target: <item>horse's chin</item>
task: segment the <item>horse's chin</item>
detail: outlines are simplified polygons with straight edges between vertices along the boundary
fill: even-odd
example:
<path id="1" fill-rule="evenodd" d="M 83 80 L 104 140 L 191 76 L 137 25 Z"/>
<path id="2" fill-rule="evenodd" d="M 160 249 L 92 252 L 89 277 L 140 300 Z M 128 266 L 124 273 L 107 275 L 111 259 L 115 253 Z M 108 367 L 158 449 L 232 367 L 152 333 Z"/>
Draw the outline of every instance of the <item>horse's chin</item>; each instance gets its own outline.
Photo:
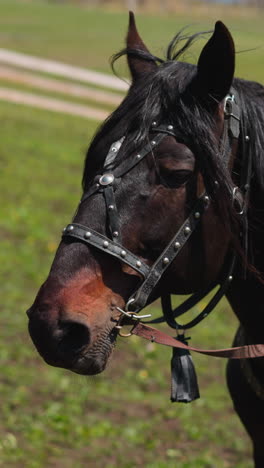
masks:
<path id="1" fill-rule="evenodd" d="M 87 355 L 83 355 L 75 362 L 73 367 L 69 370 L 80 375 L 95 375 L 100 373 L 104 371 L 107 365 L 107 364 L 109 357 L 105 358 L 100 356 L 99 358 L 91 358 Z"/>
<path id="2" fill-rule="evenodd" d="M 90 348 L 80 354 L 74 362 L 70 370 L 75 373 L 82 375 L 95 375 L 100 373 L 104 371 L 115 346 L 117 334 L 115 330 L 112 330 L 110 333 L 101 335 Z"/>

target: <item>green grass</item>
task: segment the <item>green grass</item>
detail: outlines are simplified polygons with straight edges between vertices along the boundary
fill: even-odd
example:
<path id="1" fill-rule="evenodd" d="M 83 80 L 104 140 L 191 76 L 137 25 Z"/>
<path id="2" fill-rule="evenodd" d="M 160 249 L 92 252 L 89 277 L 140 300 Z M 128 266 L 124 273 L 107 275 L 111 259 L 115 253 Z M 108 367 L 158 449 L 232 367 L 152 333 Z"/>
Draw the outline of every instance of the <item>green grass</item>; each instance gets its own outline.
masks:
<path id="1" fill-rule="evenodd" d="M 137 338 L 119 340 L 110 367 L 103 375 L 91 379 L 81 378 L 63 370 L 49 367 L 38 356 L 28 336 L 25 311 L 33 300 L 39 286 L 46 276 L 59 240 L 61 227 L 70 219 L 80 195 L 80 183 L 84 150 L 95 127 L 93 122 L 1 103 L 0 110 L 1 133 L 0 150 L 2 189 L 5 199 L 1 209 L 1 246 L 0 253 L 2 302 L 1 306 L 0 357 L 1 369 L 0 384 L 1 412 L 0 435 L 0 466 L 40 468 L 53 467 L 127 467 L 144 466 L 152 468 L 179 467 L 228 467 L 247 468 L 251 467 L 249 442 L 237 418 L 233 413 L 224 380 L 224 362 L 200 356 L 194 358 L 197 365 L 202 398 L 191 405 L 172 405 L 169 401 L 169 350 L 148 344 Z M 224 301 L 215 313 L 193 333 L 193 344 L 216 347 L 230 344 L 236 323 Z"/>
<path id="2" fill-rule="evenodd" d="M 41 283 L 45 280 L 59 240 L 61 228 L 70 220 L 80 196 L 80 185 L 84 154 L 97 124 L 87 120 L 0 102 L 0 130 L 1 209 L 0 228 L 1 235 L 0 266 L 1 300 L 0 357 L 1 370 L 0 379 L 1 416 L 0 421 L 0 466 L 15 468 L 85 468 L 89 467 L 124 468 L 144 467 L 151 468 L 252 468 L 250 443 L 232 407 L 225 383 L 225 364 L 222 360 L 201 356 L 194 356 L 200 385 L 201 399 L 189 405 L 171 404 L 169 400 L 169 370 L 170 350 L 142 341 L 138 338 L 120 339 L 109 367 L 104 374 L 93 378 L 81 378 L 66 371 L 47 366 L 38 355 L 28 336 L 25 311 L 30 306 Z M 108 69 L 106 58 L 121 47 L 127 21 L 126 13 L 90 10 L 35 2 L 27 3 L 0 0 L 0 43 L 2 47 L 52 58 L 104 71 Z M 222 347 L 230 345 L 236 326 L 236 320 L 223 300 L 216 311 L 192 333 L 192 344 L 203 347 Z M 193 22 L 191 18 L 180 15 L 176 18 L 139 15 L 138 23 L 147 41 L 155 52 L 160 53 L 171 36 L 183 25 Z M 261 46 L 263 14 L 255 18 L 225 18 L 234 35 L 241 49 Z M 238 70 L 240 75 L 264 81 L 263 52 L 261 48 L 238 56 Z M 198 29 L 211 27 L 215 19 L 206 14 L 199 21 Z"/>
<path id="3" fill-rule="evenodd" d="M 115 52 L 123 47 L 127 28 L 128 16 L 126 11 L 108 11 L 104 8 L 99 9 L 83 8 L 67 4 L 60 4 L 41 1 L 27 2 L 16 0 L 0 0 L 0 41 L 1 47 L 54 59 L 102 71 L 111 72 L 108 59 Z M 203 10 L 190 9 L 189 13 L 165 14 L 160 15 L 138 14 L 137 18 L 138 28 L 150 50 L 159 55 L 163 55 L 165 49 L 172 36 L 182 27 L 190 25 L 190 32 L 195 31 L 212 29 L 215 21 L 219 19 L 223 20 L 229 28 L 233 35 L 237 46 L 237 51 L 252 50 L 237 56 L 237 75 L 247 79 L 253 79 L 264 82 L 264 72 L 262 64 L 264 56 L 263 43 L 263 11 L 256 12 L 248 10 L 238 8 L 230 10 L 226 5 L 221 8 L 212 6 Z M 195 61 L 203 43 L 199 43 L 189 58 Z M 124 66 L 119 69 L 124 73 Z"/>

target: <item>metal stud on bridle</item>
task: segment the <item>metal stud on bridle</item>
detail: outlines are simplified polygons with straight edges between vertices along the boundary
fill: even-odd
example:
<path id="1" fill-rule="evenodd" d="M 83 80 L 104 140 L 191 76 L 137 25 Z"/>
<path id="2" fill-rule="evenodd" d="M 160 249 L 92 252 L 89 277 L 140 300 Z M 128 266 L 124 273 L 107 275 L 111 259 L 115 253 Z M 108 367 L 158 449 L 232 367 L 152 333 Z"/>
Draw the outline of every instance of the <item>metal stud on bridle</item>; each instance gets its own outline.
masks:
<path id="1" fill-rule="evenodd" d="M 114 175 L 110 173 L 107 173 L 102 176 L 101 176 L 99 180 L 99 184 L 102 186 L 106 186 L 113 183 L 114 179 L 115 179 Z"/>

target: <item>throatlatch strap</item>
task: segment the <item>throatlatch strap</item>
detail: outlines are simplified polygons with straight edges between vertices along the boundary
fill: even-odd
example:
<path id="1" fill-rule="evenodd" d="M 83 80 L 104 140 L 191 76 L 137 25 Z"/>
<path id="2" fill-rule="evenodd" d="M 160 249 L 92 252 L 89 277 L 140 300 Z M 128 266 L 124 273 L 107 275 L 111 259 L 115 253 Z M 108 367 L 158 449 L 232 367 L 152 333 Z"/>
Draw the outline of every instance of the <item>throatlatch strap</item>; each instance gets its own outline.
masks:
<path id="1" fill-rule="evenodd" d="M 206 306 L 204 308 L 194 319 L 184 324 L 179 324 L 175 319 L 186 312 L 190 310 L 201 298 L 198 294 L 194 294 L 178 307 L 173 310 L 172 308 L 170 295 L 161 295 L 162 308 L 165 319 L 168 325 L 173 328 L 177 330 L 186 330 L 192 328 L 198 324 L 212 312 L 212 311 L 225 294 L 233 278 L 232 274 L 235 266 L 236 260 L 236 256 L 237 255 L 233 254 L 228 270 L 227 274 L 225 279 Z M 216 284 L 214 284 L 207 292 L 211 291 Z M 205 297 L 206 293 L 202 296 Z"/>

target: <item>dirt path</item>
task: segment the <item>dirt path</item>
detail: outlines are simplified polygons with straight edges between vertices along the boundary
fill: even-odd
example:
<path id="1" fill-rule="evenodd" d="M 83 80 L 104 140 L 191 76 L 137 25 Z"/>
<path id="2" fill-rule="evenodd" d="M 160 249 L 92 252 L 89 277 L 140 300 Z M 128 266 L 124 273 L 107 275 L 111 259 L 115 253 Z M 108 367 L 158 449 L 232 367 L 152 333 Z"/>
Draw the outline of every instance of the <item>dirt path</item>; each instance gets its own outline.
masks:
<path id="1" fill-rule="evenodd" d="M 70 65 L 55 61 L 45 59 L 0 48 L 0 62 L 15 66 L 21 67 L 27 69 L 49 73 L 71 79 L 85 82 L 96 85 L 121 91 L 126 91 L 128 88 L 128 84 L 117 77 L 97 72 L 83 68 Z"/>
<path id="2" fill-rule="evenodd" d="M 53 98 L 46 97 L 31 93 L 19 91 L 4 87 L 0 87 L 0 100 L 11 102 L 18 104 L 28 105 L 34 107 L 48 110 L 58 112 L 79 116 L 100 121 L 105 119 L 109 114 L 109 112 L 102 110 L 96 109 L 85 105 L 77 104 Z"/>
<path id="3" fill-rule="evenodd" d="M 7 50 L 0 48 L 0 80 L 21 84 L 25 84 L 38 90 L 45 90 L 91 100 L 97 102 L 117 106 L 120 102 L 122 98 L 122 93 L 127 90 L 128 84 L 113 76 L 58 62 Z M 110 111 L 96 108 L 51 97 L 44 96 L 24 91 L 1 87 L 0 90 L 0 100 L 26 105 L 58 112 L 81 116 L 90 119 L 103 120 L 108 116 Z M 95 85 L 121 92 L 119 95 L 109 91 L 97 89 L 87 86 L 52 78 L 44 77 L 25 71 L 25 69 L 37 72 L 43 72 Z"/>
<path id="4" fill-rule="evenodd" d="M 114 105 L 116 106 L 120 104 L 122 96 L 111 92 L 98 90 L 93 88 L 60 80 L 38 76 L 32 73 L 21 71 L 17 69 L 0 65 L 0 80 L 3 79 L 10 82 L 28 85 L 35 88 L 49 91 L 53 91 L 57 93 L 66 94 L 76 97 L 88 99 L 105 104 Z"/>

